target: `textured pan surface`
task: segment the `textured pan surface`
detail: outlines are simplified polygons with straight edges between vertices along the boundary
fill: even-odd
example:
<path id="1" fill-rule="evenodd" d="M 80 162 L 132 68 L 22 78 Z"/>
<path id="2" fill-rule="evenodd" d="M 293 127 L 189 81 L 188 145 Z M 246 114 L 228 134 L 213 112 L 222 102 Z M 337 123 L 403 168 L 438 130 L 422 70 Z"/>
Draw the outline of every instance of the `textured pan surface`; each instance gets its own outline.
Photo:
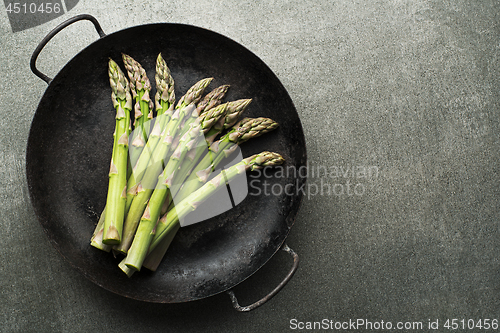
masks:
<path id="1" fill-rule="evenodd" d="M 287 237 L 300 205 L 302 194 L 298 189 L 306 179 L 292 173 L 269 178 L 261 177 L 261 187 L 265 180 L 270 185 L 279 184 L 282 189 L 288 184 L 288 195 L 255 195 L 256 189 L 248 189 L 252 194 L 235 208 L 209 220 L 180 230 L 163 262 L 155 273 L 144 270 L 129 279 L 117 267 L 118 260 L 90 246 L 89 241 L 106 199 L 107 177 L 114 125 L 114 110 L 111 103 L 107 67 L 108 57 L 112 58 L 122 66 L 121 52 L 129 54 L 144 66 L 151 81 L 154 82 L 156 56 L 161 52 L 170 67 L 176 86 L 176 95 L 178 99 L 195 82 L 205 77 L 215 78 L 207 91 L 223 84 L 231 84 L 226 100 L 245 98 L 254 99 L 244 115 L 252 117 L 263 116 L 272 118 L 280 123 L 279 129 L 244 144 L 241 149 L 245 157 L 264 150 L 274 151 L 284 155 L 287 167 L 298 168 L 306 164 L 305 142 L 298 114 L 287 92 L 272 71 L 251 52 L 237 43 L 217 33 L 191 26 L 176 24 L 153 24 L 129 28 L 103 37 L 80 52 L 60 71 L 48 87 L 41 100 L 33 120 L 27 147 L 27 173 L 30 195 L 37 215 L 49 239 L 61 254 L 78 270 L 93 282 L 113 292 L 136 299 L 154 302 L 183 302 L 207 297 L 231 288 L 251 275 L 270 259 Z"/>

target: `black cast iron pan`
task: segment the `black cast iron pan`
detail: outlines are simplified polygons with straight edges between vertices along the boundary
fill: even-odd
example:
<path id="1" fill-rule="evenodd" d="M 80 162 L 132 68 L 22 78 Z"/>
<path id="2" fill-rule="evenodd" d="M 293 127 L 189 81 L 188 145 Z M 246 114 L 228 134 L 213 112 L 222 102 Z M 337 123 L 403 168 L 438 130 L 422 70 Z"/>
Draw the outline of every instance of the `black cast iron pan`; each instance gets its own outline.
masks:
<path id="1" fill-rule="evenodd" d="M 30 195 L 36 215 L 52 244 L 81 273 L 99 286 L 126 297 L 152 302 L 174 303 L 200 299 L 228 290 L 236 308 L 244 311 L 258 306 L 278 292 L 291 277 L 297 268 L 298 256 L 284 244 L 300 206 L 305 179 L 301 173 L 290 172 L 260 179 L 276 189 L 273 194 L 249 195 L 236 207 L 207 221 L 183 228 L 179 232 L 164 260 L 156 272 L 142 271 L 128 279 L 117 267 L 117 259 L 90 246 L 89 241 L 100 213 L 105 205 L 109 159 L 111 155 L 115 113 L 111 103 L 107 66 L 108 58 L 112 58 L 121 64 L 121 52 L 129 54 L 142 64 L 153 82 L 156 56 L 161 52 L 172 72 L 176 86 L 176 96 L 180 96 L 195 82 L 206 77 L 214 77 L 211 88 L 224 84 L 232 85 L 226 99 L 253 98 L 252 102 L 245 115 L 251 117 L 264 116 L 279 121 L 280 129 L 242 145 L 244 157 L 265 150 L 277 152 L 284 156 L 288 170 L 298 169 L 306 164 L 305 140 L 298 115 L 287 92 L 274 74 L 259 58 L 239 44 L 219 34 L 197 27 L 179 24 L 152 24 L 133 27 L 106 35 L 95 18 L 89 15 L 79 15 L 59 25 L 43 40 L 33 54 L 31 66 L 33 72 L 49 84 L 33 118 L 27 146 L 27 176 Z M 79 20 L 91 20 L 101 37 L 70 60 L 52 80 L 35 67 L 36 59 L 47 42 L 63 28 Z M 294 256 L 294 264 L 286 278 L 264 299 L 248 307 L 240 307 L 230 289 L 250 276 L 268 261 L 281 247 Z M 286 187 L 287 191 L 280 193 L 277 189 Z"/>

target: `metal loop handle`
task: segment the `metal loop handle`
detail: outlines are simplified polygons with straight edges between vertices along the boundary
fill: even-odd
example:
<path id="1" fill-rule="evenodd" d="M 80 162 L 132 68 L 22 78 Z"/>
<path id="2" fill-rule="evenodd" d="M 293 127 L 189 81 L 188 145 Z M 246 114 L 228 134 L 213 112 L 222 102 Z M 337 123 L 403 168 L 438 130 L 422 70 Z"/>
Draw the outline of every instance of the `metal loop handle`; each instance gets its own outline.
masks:
<path id="1" fill-rule="evenodd" d="M 298 267 L 299 261 L 299 257 L 297 253 L 296 253 L 290 248 L 285 243 L 281 249 L 291 255 L 293 259 L 293 264 L 289 272 L 286 276 L 274 290 L 273 290 L 267 295 L 258 301 L 248 306 L 241 306 L 238 302 L 237 298 L 232 290 L 227 291 L 231 300 L 233 307 L 238 311 L 243 312 L 247 312 L 252 310 L 262 305 L 276 295 L 288 282 L 292 277 L 296 271 Z"/>
<path id="2" fill-rule="evenodd" d="M 63 29 L 68 26 L 75 22 L 82 20 L 88 20 L 92 22 L 97 32 L 101 38 L 106 36 L 96 18 L 90 15 L 86 14 L 82 14 L 73 17 L 63 22 L 57 26 L 44 38 L 42 40 L 34 51 L 31 58 L 30 65 L 32 72 L 48 84 L 53 80 L 46 75 L 40 72 L 36 67 L 36 61 L 40 53 L 47 43 L 58 33 Z"/>

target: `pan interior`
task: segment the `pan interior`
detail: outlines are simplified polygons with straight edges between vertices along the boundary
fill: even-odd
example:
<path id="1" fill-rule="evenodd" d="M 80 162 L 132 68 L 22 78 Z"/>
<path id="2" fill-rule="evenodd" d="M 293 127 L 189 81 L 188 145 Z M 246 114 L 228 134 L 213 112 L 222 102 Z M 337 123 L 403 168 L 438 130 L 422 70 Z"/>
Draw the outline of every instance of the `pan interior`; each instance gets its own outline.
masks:
<path id="1" fill-rule="evenodd" d="M 239 44 L 217 33 L 191 26 L 176 24 L 154 24 L 130 28 L 109 35 L 95 42 L 74 57 L 57 75 L 47 89 L 41 100 L 33 120 L 27 147 L 27 173 L 30 195 L 37 215 L 50 240 L 60 253 L 85 276 L 100 286 L 127 297 L 154 302 L 181 302 L 207 297 L 235 286 L 259 269 L 279 248 L 286 238 L 295 218 L 302 196 L 298 189 L 306 179 L 297 174 L 265 175 L 250 175 L 261 187 L 264 181 L 276 188 L 285 188 L 288 184 L 289 193 L 249 195 L 236 207 L 207 221 L 181 229 L 159 269 L 154 273 L 144 270 L 129 279 L 117 267 L 119 260 L 90 246 L 89 241 L 106 199 L 109 164 L 112 148 L 115 112 L 111 102 L 107 67 L 108 59 L 113 58 L 122 68 L 121 53 L 127 53 L 140 62 L 146 70 L 153 84 L 156 58 L 161 51 L 175 79 L 175 92 L 179 99 L 192 84 L 205 77 L 215 78 L 207 91 L 223 84 L 231 84 L 226 101 L 249 97 L 253 100 L 244 116 L 251 117 L 266 116 L 279 122 L 279 129 L 244 144 L 241 149 L 244 157 L 266 150 L 278 152 L 286 158 L 286 167 L 297 170 L 306 164 L 305 142 L 299 118 L 289 95 L 272 71 L 255 55 Z"/>

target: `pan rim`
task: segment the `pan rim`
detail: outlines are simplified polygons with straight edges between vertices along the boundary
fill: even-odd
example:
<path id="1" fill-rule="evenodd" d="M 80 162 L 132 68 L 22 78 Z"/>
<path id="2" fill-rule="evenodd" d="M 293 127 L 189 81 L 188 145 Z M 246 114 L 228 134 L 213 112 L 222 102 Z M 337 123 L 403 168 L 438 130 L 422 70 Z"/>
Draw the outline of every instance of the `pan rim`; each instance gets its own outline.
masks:
<path id="1" fill-rule="evenodd" d="M 76 264 L 62 252 L 56 240 L 52 238 L 44 224 L 49 221 L 41 221 L 41 216 L 40 207 L 36 204 L 38 200 L 33 192 L 32 180 L 30 170 L 34 167 L 29 156 L 33 153 L 32 149 L 33 145 L 29 144 L 34 140 L 33 128 L 39 114 L 40 105 L 48 90 L 57 83 L 59 77 L 66 67 L 86 50 L 93 45 L 106 40 L 106 38 L 122 33 L 126 33 L 134 29 L 152 26 L 174 26 L 183 27 L 196 30 L 202 30 L 210 34 L 214 34 L 237 45 L 257 58 L 268 71 L 274 75 L 285 92 L 286 91 L 281 82 L 267 64 L 251 51 L 244 46 L 232 39 L 220 33 L 204 28 L 188 24 L 178 23 L 150 23 L 142 25 L 129 27 L 109 34 L 91 43 L 87 47 L 80 51 L 64 65 L 62 69 L 55 75 L 51 83 L 47 86 L 34 114 L 31 124 L 27 142 L 26 155 L 26 171 L 28 182 L 28 189 L 30 200 L 34 209 L 35 215 L 46 235 L 59 254 L 87 279 L 107 290 L 125 297 L 142 301 L 158 303 L 181 303 L 187 301 L 183 300 L 175 301 L 142 299 L 125 294 L 108 286 L 100 281 Z M 202 297 L 186 300 L 189 301 L 193 301 L 199 299 L 207 298 L 226 291 L 238 285 L 250 277 L 269 261 L 274 256 L 281 246 L 286 240 L 296 220 L 298 213 L 303 202 L 303 194 L 299 193 L 296 199 L 297 201 L 294 207 L 285 218 L 289 227 L 283 236 L 283 241 L 263 263 L 249 275 L 245 277 L 232 286 L 211 294 Z M 303 129 L 296 109 L 290 96 L 288 95 L 291 104 L 299 120 L 297 124 L 300 130 L 300 139 L 303 143 L 303 164 L 307 165 L 307 154 Z M 306 183 L 306 178 L 301 177 L 300 180 L 301 185 Z"/>

